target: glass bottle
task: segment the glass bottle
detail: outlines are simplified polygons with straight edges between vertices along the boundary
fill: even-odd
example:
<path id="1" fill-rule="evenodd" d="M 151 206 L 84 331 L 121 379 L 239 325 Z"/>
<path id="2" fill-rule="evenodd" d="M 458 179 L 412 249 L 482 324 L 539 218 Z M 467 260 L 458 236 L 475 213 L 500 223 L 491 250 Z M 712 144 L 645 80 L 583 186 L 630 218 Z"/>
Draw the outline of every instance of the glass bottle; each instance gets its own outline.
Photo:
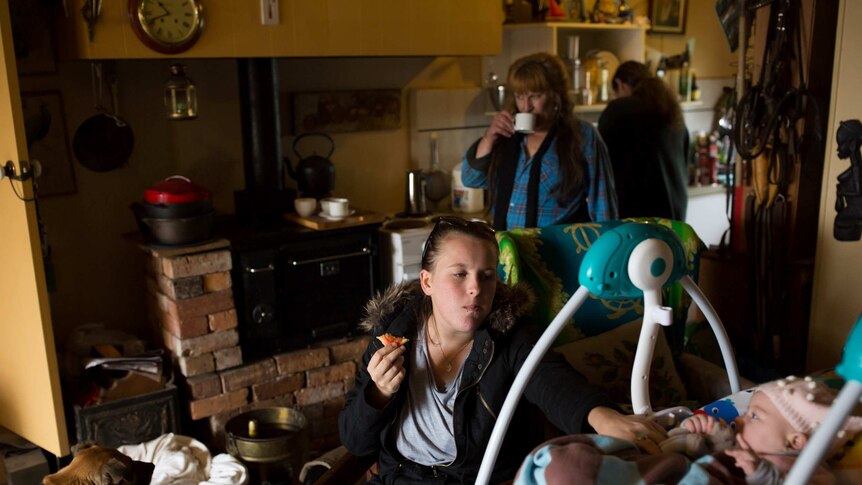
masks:
<path id="1" fill-rule="evenodd" d="M 567 69 L 570 75 L 572 83 L 572 88 L 576 97 L 580 94 L 582 73 L 581 72 L 581 61 L 579 58 L 579 36 L 568 36 L 568 57 L 565 61 Z"/>
<path id="2" fill-rule="evenodd" d="M 588 19 L 585 9 L 584 0 L 573 0 L 569 9 L 570 13 L 570 20 L 577 22 L 586 22 Z"/>
<path id="3" fill-rule="evenodd" d="M 588 106 L 593 104 L 593 93 L 591 83 L 591 74 L 588 69 L 585 73 L 585 82 L 584 86 L 581 91 L 581 97 L 580 97 L 582 105 Z"/>
<path id="4" fill-rule="evenodd" d="M 181 64 L 174 64 L 169 67 L 171 75 L 165 83 L 164 99 L 166 116 L 171 120 L 189 120 L 197 118 L 197 103 L 195 86 L 192 80 L 186 76 L 186 67 Z"/>
<path id="5" fill-rule="evenodd" d="M 684 62 L 679 72 L 678 83 L 678 92 L 679 96 L 682 101 L 690 101 L 689 65 L 688 62 Z"/>
<path id="6" fill-rule="evenodd" d="M 700 101 L 701 92 L 699 87 L 697 83 L 697 78 L 696 74 L 692 68 L 691 73 L 691 82 L 690 86 L 691 92 L 691 101 Z"/>
<path id="7" fill-rule="evenodd" d="M 600 71 L 600 76 L 601 82 L 600 86 L 599 103 L 609 103 L 609 73 L 608 69 L 603 67 Z"/>

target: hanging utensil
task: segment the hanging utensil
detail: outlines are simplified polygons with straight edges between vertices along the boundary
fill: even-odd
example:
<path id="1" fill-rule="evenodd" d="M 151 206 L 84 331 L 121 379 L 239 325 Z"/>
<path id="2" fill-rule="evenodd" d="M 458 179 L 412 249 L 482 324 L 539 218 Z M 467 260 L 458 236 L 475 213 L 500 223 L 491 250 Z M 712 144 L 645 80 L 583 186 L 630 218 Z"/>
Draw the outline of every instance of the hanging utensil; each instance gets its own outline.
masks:
<path id="1" fill-rule="evenodd" d="M 427 198 L 435 203 L 446 198 L 450 195 L 450 186 L 449 177 L 447 173 L 440 170 L 439 164 L 438 136 L 437 132 L 432 132 L 431 136 L 430 155 L 430 169 L 425 175 L 425 193 Z"/>
<path id="2" fill-rule="evenodd" d="M 105 107 L 102 101 L 102 83 L 103 79 L 101 63 L 92 63 L 91 68 L 93 94 L 97 113 L 86 120 L 79 126 L 73 138 L 73 153 L 80 163 L 85 167 L 93 171 L 102 172 L 113 170 L 125 164 L 131 154 L 134 143 L 134 136 L 131 128 L 127 122 Z M 113 76 L 109 82 L 114 111 L 116 108 L 116 80 Z"/>
<path id="3" fill-rule="evenodd" d="M 81 10 L 82 16 L 87 25 L 88 33 L 90 42 L 94 41 L 94 28 L 100 14 L 101 8 L 101 0 L 86 0 Z"/>

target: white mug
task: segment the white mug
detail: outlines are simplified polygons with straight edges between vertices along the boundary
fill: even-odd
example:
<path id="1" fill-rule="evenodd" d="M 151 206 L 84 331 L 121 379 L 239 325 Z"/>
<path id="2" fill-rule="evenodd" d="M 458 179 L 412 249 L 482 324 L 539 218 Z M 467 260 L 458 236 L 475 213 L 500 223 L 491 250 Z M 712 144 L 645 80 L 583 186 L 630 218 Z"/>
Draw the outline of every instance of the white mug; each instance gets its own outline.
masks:
<path id="1" fill-rule="evenodd" d="M 297 198 L 294 202 L 295 209 L 298 214 L 303 217 L 307 217 L 313 214 L 317 206 L 317 200 L 313 198 Z"/>
<path id="2" fill-rule="evenodd" d="M 329 197 L 330 198 L 321 199 L 321 206 L 325 214 L 334 217 L 344 217 L 349 215 L 349 200 L 345 198 L 341 198 Z"/>
<path id="3" fill-rule="evenodd" d="M 515 131 L 523 133 L 532 133 L 534 130 L 536 119 L 536 115 L 532 113 L 515 113 Z"/>

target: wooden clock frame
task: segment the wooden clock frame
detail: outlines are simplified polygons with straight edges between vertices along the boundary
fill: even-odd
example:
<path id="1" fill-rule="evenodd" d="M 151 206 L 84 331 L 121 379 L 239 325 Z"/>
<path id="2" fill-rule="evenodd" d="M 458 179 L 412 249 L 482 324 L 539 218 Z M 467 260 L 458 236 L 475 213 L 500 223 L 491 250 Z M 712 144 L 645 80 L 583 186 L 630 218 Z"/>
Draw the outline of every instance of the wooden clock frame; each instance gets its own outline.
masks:
<path id="1" fill-rule="evenodd" d="M 186 51 L 196 44 L 204 27 L 205 21 L 203 4 L 198 0 L 192 0 L 198 12 L 199 22 L 193 35 L 183 42 L 179 44 L 165 44 L 154 39 L 146 32 L 141 24 L 141 19 L 138 12 L 140 6 L 143 0 L 129 0 L 128 9 L 129 19 L 133 30 L 140 41 L 150 49 L 163 54 L 177 54 Z"/>

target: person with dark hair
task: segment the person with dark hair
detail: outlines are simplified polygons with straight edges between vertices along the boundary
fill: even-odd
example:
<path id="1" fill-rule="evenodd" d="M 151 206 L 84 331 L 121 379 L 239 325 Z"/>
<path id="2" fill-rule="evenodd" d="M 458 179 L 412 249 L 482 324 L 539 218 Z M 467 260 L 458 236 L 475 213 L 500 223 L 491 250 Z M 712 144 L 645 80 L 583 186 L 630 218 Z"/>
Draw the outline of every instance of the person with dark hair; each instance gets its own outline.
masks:
<path id="1" fill-rule="evenodd" d="M 612 87 L 617 97 L 609 103 L 599 118 L 598 129 L 607 144 L 613 169 L 619 204 L 619 217 L 661 217 L 679 220 L 685 220 L 687 202 L 689 134 L 684 122 L 678 100 L 664 82 L 652 75 L 642 63 L 627 60 L 619 66 L 612 80 Z"/>
<path id="2" fill-rule="evenodd" d="M 339 430 L 343 445 L 356 456 L 376 456 L 379 474 L 368 483 L 474 483 L 499 412 L 518 371 L 535 344 L 524 318 L 533 299 L 523 286 L 505 286 L 496 278 L 499 252 L 493 229 L 485 222 L 446 217 L 439 219 L 424 245 L 419 282 L 394 285 L 369 303 L 363 327 L 377 337 L 370 342 L 339 417 Z M 542 410 L 553 425 L 567 433 L 594 432 L 636 442 L 646 452 L 658 452 L 657 443 L 665 439 L 665 430 L 649 417 L 622 415 L 601 389 L 590 385 L 559 353 L 547 352 L 526 387 L 524 397 Z M 532 445 L 520 434 L 525 429 L 543 429 L 543 422 L 520 421 L 521 428 L 510 427 L 491 477 L 492 484 L 511 479 Z"/>
<path id="3" fill-rule="evenodd" d="M 491 195 L 490 210 L 493 214 L 493 226 L 499 230 L 527 227 L 544 227 L 552 224 L 610 220 L 617 218 L 617 203 L 612 172 L 606 146 L 593 126 L 577 118 L 573 111 L 574 103 L 568 90 L 570 85 L 567 69 L 558 57 L 545 53 L 538 53 L 516 60 L 509 69 L 507 94 L 504 108 L 496 114 L 483 136 L 468 149 L 462 162 L 462 181 L 468 187 L 488 189 Z M 514 123 L 515 113 L 533 113 L 536 117 L 535 128 L 529 133 L 516 133 Z"/>

